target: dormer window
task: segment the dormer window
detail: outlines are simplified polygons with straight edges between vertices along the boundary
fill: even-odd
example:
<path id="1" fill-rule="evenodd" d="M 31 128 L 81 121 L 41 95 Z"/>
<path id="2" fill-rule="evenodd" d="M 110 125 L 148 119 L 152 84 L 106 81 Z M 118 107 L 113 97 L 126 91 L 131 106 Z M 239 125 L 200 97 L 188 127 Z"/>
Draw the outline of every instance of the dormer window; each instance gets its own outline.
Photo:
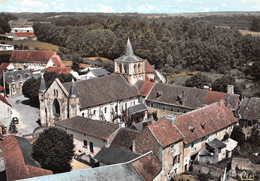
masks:
<path id="1" fill-rule="evenodd" d="M 162 97 L 161 96 L 163 92 L 162 91 L 158 91 L 156 94 L 156 98 Z"/>
<path id="2" fill-rule="evenodd" d="M 191 126 L 190 125 L 189 130 L 193 133 L 195 131 L 195 127 Z"/>
<path id="3" fill-rule="evenodd" d="M 20 80 L 21 77 L 21 74 L 17 74 L 17 76 Z"/>
<path id="4" fill-rule="evenodd" d="M 203 130 L 205 129 L 205 123 L 202 123 L 200 124 Z"/>

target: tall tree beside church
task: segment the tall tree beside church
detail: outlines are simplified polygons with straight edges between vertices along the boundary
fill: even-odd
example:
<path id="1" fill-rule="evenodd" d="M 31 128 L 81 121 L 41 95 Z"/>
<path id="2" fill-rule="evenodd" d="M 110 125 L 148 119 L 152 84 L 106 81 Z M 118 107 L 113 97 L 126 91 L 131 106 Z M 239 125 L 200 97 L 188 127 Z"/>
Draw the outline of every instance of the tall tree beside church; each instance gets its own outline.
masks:
<path id="1" fill-rule="evenodd" d="M 53 171 L 53 173 L 58 173 L 67 172 L 71 170 L 72 168 L 70 163 L 71 163 L 74 154 L 74 150 L 75 146 L 73 143 L 73 138 L 68 134 L 64 131 L 60 129 L 54 127 L 50 127 L 43 132 L 36 141 L 33 146 L 33 152 L 32 154 L 33 158 L 41 164 L 42 168 L 48 169 Z"/>

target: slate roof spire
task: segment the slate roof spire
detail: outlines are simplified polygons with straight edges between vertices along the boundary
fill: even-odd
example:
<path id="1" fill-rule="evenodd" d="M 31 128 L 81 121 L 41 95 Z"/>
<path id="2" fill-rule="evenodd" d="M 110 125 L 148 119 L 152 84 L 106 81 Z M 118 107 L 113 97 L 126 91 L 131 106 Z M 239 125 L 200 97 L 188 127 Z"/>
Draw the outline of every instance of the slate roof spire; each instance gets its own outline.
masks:
<path id="1" fill-rule="evenodd" d="M 131 43 L 129 38 L 128 36 L 128 40 L 127 43 L 125 56 L 134 56 L 134 54 Z"/>
<path id="2" fill-rule="evenodd" d="M 43 93 L 46 91 L 46 84 L 44 79 L 43 74 L 41 74 L 41 78 L 40 87 L 38 91 L 38 92 Z"/>
<path id="3" fill-rule="evenodd" d="M 73 78 L 72 79 L 72 83 L 70 89 L 69 98 L 75 98 L 79 97 L 78 94 L 76 85 Z"/>

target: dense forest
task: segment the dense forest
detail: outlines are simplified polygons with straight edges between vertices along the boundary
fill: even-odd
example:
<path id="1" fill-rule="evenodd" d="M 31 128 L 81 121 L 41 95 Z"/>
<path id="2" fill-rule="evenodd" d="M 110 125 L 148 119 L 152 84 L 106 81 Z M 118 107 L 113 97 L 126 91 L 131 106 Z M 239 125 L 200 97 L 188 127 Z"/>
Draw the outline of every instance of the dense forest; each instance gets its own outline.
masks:
<path id="1" fill-rule="evenodd" d="M 177 73 L 181 71 L 199 71 L 224 73 L 228 73 L 230 69 L 236 68 L 244 71 L 247 63 L 252 62 L 258 62 L 260 59 L 260 39 L 249 35 L 245 36 L 240 33 L 234 28 L 228 29 L 215 26 L 209 19 L 204 20 L 204 18 L 164 17 L 152 19 L 140 16 L 133 17 L 125 16 L 121 17 L 117 16 L 106 17 L 102 16 L 96 17 L 72 18 L 60 18 L 54 19 L 49 23 L 34 23 L 34 29 L 38 40 L 58 45 L 62 47 L 59 53 L 63 55 L 76 53 L 82 57 L 86 57 L 99 56 L 108 58 L 112 60 L 121 56 L 124 52 L 127 36 L 131 39 L 135 54 L 143 58 L 146 58 L 165 74 Z M 246 22 L 250 21 L 246 19 Z"/>

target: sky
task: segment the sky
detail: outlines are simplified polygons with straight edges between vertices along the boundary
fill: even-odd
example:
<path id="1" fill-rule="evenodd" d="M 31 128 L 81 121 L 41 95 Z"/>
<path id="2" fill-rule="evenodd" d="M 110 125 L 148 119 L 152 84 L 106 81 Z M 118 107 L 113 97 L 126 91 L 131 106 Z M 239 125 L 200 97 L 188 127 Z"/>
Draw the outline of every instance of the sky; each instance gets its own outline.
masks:
<path id="1" fill-rule="evenodd" d="M 130 12 L 147 13 L 179 13 L 202 12 L 207 12 L 230 11 L 260 11 L 260 0 L 0 0 L 0 12 L 95 12 L 118 13 Z"/>

